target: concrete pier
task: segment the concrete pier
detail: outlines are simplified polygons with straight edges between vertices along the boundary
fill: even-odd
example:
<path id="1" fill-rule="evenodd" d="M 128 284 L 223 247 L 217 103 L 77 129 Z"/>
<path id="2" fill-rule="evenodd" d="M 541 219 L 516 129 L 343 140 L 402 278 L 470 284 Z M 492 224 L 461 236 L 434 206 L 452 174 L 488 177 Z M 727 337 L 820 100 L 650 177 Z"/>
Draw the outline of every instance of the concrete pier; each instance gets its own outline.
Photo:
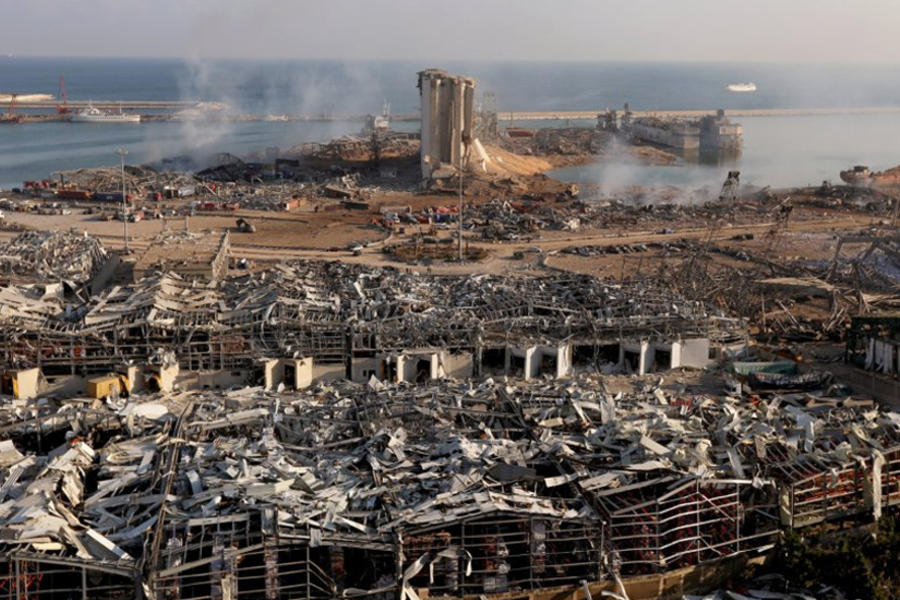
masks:
<path id="1" fill-rule="evenodd" d="M 726 109 L 723 114 L 727 117 L 787 117 L 846 115 L 900 114 L 900 105 L 877 107 L 786 108 L 758 109 Z M 160 100 L 133 100 L 129 101 L 107 100 L 93 100 L 90 104 L 99 109 L 117 111 L 120 107 L 127 112 L 138 110 L 153 110 L 157 116 L 163 117 L 168 113 L 196 107 L 200 101 Z M 572 121 L 595 120 L 606 108 L 591 110 L 523 111 L 498 111 L 498 119 L 505 122 L 518 121 Z M 632 117 L 690 118 L 694 119 L 717 113 L 715 108 L 703 109 L 663 110 L 631 110 Z M 308 113 L 285 115 L 286 120 L 320 122 L 363 122 L 367 116 L 361 114 Z M 46 109 L 56 112 L 57 100 L 16 101 L 16 109 Z M 412 122 L 421 120 L 418 113 L 390 115 L 393 122 Z M 90 102 L 69 100 L 67 104 L 70 111 L 76 111 L 86 107 Z M 265 118 L 264 115 L 246 115 L 241 115 L 237 120 L 255 120 L 251 117 Z M 224 111 L 211 110 L 211 116 Z"/>
<path id="2" fill-rule="evenodd" d="M 886 107 L 853 107 L 807 108 L 741 109 L 728 109 L 724 111 L 726 117 L 820 116 L 837 115 L 900 114 L 900 106 L 888 106 Z M 498 120 L 505 121 L 553 120 L 595 120 L 603 110 L 568 111 L 498 111 Z M 631 115 L 636 118 L 653 116 L 664 118 L 700 118 L 707 115 L 715 114 L 717 109 L 659 110 L 654 111 L 646 110 L 632 110 Z"/>

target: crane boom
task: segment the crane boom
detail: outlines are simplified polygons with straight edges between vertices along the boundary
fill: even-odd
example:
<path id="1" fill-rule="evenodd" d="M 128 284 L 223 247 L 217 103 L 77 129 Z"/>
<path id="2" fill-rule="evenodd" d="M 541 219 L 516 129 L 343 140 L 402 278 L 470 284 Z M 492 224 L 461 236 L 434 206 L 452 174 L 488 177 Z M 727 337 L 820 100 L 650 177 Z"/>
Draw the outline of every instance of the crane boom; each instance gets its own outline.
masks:
<path id="1" fill-rule="evenodd" d="M 69 108 L 67 103 L 67 99 L 65 85 L 63 75 L 60 75 L 59 82 L 59 88 L 58 97 L 62 102 L 57 104 L 57 113 L 61 115 L 69 114 Z"/>

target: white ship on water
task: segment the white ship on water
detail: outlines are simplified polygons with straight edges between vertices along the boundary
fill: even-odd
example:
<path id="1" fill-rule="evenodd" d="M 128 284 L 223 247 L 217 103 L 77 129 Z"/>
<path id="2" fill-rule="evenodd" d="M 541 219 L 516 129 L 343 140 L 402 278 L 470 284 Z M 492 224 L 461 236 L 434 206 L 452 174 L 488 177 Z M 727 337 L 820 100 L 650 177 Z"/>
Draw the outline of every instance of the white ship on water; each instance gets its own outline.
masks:
<path id="1" fill-rule="evenodd" d="M 751 82 L 746 82 L 744 83 L 731 83 L 726 85 L 726 89 L 731 92 L 753 92 L 757 90 L 755 83 Z"/>
<path id="2" fill-rule="evenodd" d="M 73 122 L 96 123 L 139 123 L 141 119 L 140 114 L 124 113 L 120 109 L 118 113 L 102 110 L 95 107 L 89 103 L 87 107 L 80 111 L 73 113 L 69 119 Z"/>

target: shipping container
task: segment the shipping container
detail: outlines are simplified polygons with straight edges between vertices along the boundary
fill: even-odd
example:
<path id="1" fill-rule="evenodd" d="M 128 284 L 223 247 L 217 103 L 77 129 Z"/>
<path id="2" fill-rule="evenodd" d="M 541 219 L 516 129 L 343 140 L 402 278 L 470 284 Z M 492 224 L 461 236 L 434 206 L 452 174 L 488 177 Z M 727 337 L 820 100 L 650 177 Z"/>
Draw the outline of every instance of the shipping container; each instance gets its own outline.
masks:
<path id="1" fill-rule="evenodd" d="M 87 396 L 94 398 L 102 398 L 108 396 L 116 395 L 121 391 L 119 377 L 115 375 L 101 376 L 87 380 Z"/>
<path id="2" fill-rule="evenodd" d="M 533 137 L 535 133 L 534 129 L 516 128 L 506 128 L 506 134 L 510 137 Z"/>
<path id="3" fill-rule="evenodd" d="M 122 192 L 95 192 L 93 195 L 93 199 L 97 201 L 110 202 L 122 202 Z"/>
<path id="4" fill-rule="evenodd" d="M 90 192 L 83 190 L 79 190 L 66 189 L 62 190 L 57 190 L 57 198 L 76 200 L 87 200 L 91 199 L 92 194 Z"/>
<path id="5" fill-rule="evenodd" d="M 196 195 L 196 190 L 195 186 L 184 186 L 176 188 L 174 187 L 166 186 L 163 190 L 163 194 L 165 197 L 170 199 L 187 197 Z"/>

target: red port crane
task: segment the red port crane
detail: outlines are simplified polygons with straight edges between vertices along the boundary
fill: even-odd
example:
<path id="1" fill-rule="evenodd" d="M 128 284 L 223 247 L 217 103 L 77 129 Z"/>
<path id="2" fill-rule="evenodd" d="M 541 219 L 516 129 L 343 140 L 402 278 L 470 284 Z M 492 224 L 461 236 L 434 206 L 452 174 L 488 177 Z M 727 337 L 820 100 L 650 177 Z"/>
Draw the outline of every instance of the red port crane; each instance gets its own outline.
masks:
<path id="1" fill-rule="evenodd" d="M 15 103 L 17 95 L 15 94 L 10 94 L 10 100 L 7 111 L 6 115 L 0 115 L 0 123 L 19 123 L 22 118 L 14 114 Z"/>
<path id="2" fill-rule="evenodd" d="M 59 90 L 58 97 L 62 102 L 57 104 L 56 108 L 59 115 L 64 115 L 69 114 L 70 110 L 67 103 L 67 99 L 63 75 L 60 75 L 59 82 Z"/>

